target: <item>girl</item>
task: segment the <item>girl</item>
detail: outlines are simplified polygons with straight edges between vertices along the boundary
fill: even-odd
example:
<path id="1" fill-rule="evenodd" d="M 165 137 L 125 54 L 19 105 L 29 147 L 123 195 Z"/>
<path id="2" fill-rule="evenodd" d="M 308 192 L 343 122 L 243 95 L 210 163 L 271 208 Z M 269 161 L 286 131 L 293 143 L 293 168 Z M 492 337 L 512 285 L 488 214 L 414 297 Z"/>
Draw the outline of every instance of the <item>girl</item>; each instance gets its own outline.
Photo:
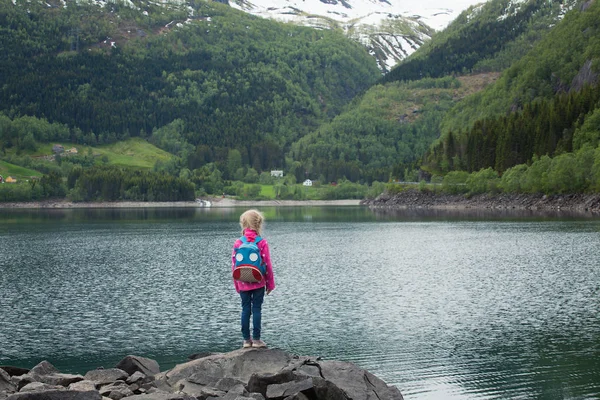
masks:
<path id="1" fill-rule="evenodd" d="M 268 296 L 275 288 L 275 285 L 268 244 L 266 240 L 260 238 L 264 221 L 264 215 L 256 210 L 252 210 L 245 211 L 240 217 L 240 225 L 242 229 L 242 234 L 248 242 L 255 242 L 260 252 L 263 264 L 266 265 L 266 273 L 263 279 L 259 282 L 248 283 L 234 279 L 234 284 L 236 291 L 240 294 L 242 307 L 241 320 L 241 328 L 243 339 L 243 348 L 253 347 L 258 348 L 266 347 L 265 342 L 261 340 L 261 310 L 265 292 Z M 243 242 L 241 237 L 234 244 L 232 256 L 232 271 L 235 267 L 235 259 L 236 249 L 240 247 Z M 250 335 L 250 320 L 251 314 L 253 326 L 252 337 Z"/>

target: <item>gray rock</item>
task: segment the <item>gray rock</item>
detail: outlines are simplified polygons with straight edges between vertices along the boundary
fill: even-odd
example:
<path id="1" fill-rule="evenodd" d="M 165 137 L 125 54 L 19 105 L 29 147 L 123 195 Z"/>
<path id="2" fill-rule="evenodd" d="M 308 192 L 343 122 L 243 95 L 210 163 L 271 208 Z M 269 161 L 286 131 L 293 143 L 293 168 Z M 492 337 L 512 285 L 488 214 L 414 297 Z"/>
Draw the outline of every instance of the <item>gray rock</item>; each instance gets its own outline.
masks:
<path id="1" fill-rule="evenodd" d="M 127 378 L 126 382 L 131 384 L 136 383 L 143 383 L 147 378 L 147 376 L 141 372 L 139 371 L 137 371 L 132 374 L 131 374 L 129 378 Z"/>
<path id="2" fill-rule="evenodd" d="M 265 400 L 265 398 L 262 394 L 258 393 L 251 393 L 247 396 L 255 400 Z"/>
<path id="3" fill-rule="evenodd" d="M 217 381 L 213 386 L 215 389 L 227 392 L 231 391 L 234 387 L 241 385 L 243 386 L 246 385 L 242 381 L 232 378 L 222 378 Z"/>
<path id="4" fill-rule="evenodd" d="M 204 400 L 210 397 L 215 397 L 220 398 L 226 395 L 226 392 L 222 391 L 185 380 L 182 380 L 175 385 L 178 391 L 194 397 L 200 400 Z"/>
<path id="5" fill-rule="evenodd" d="M 91 391 L 96 390 L 96 384 L 94 381 L 88 380 L 83 380 L 73 383 L 71 383 L 68 387 L 69 390 L 84 391 Z"/>
<path id="6" fill-rule="evenodd" d="M 102 400 L 102 397 L 98 391 L 92 391 L 84 392 L 80 391 L 58 390 L 52 390 L 50 391 L 18 393 L 8 396 L 7 400 Z"/>
<path id="7" fill-rule="evenodd" d="M 307 391 L 314 388 L 313 382 L 311 377 L 301 381 L 293 381 L 280 384 L 272 384 L 267 387 L 266 398 L 269 399 L 283 399 L 301 392 Z"/>
<path id="8" fill-rule="evenodd" d="M 194 397 L 190 396 L 186 394 L 179 394 L 160 392 L 149 394 L 143 394 L 131 396 L 126 399 L 129 400 L 198 400 Z"/>
<path id="9" fill-rule="evenodd" d="M 374 399 L 403 400 L 401 393 L 396 387 L 389 386 L 383 381 L 367 371 L 362 369 L 351 363 L 336 361 L 320 361 L 321 374 L 324 378 L 334 384 L 345 392 L 348 398 L 355 400 L 370 400 Z"/>
<path id="10" fill-rule="evenodd" d="M 99 392 L 103 396 L 109 397 L 113 400 L 119 400 L 125 397 L 134 395 L 133 391 L 131 391 L 128 384 L 122 381 L 118 381 L 111 384 L 106 385 L 100 388 Z"/>
<path id="11" fill-rule="evenodd" d="M 279 372 L 274 374 L 253 374 L 250 378 L 248 382 L 247 388 L 249 392 L 260 393 L 264 396 L 266 396 L 267 388 L 269 385 L 286 383 L 287 382 L 293 381 L 296 379 L 296 375 L 293 371 L 285 369 L 285 370 Z"/>
<path id="12" fill-rule="evenodd" d="M 247 396 L 249 394 L 244 385 L 240 384 L 235 386 L 229 391 L 227 393 L 224 397 L 223 395 L 223 400 L 233 400 L 237 399 L 241 397 L 243 398 Z"/>
<path id="13" fill-rule="evenodd" d="M 11 377 L 5 370 L 1 369 L 0 370 L 0 392 L 9 392 L 11 393 L 16 391 L 17 389 L 17 385 L 12 381 Z"/>
<path id="14" fill-rule="evenodd" d="M 116 368 L 120 369 L 126 372 L 130 375 L 134 374 L 136 372 L 140 372 L 148 376 L 154 376 L 160 372 L 159 364 L 154 360 L 148 358 L 137 356 L 132 355 L 128 355 L 116 365 Z"/>
<path id="15" fill-rule="evenodd" d="M 66 388 L 62 386 L 58 385 L 53 385 L 40 382 L 31 382 L 24 386 L 20 391 L 20 393 L 27 392 L 38 391 L 61 390 L 66 390 Z"/>
<path id="16" fill-rule="evenodd" d="M 94 381 L 98 385 L 103 385 L 115 382 L 115 381 L 120 380 L 125 381 L 129 376 L 126 372 L 120 369 L 116 368 L 112 368 L 108 369 L 98 369 L 89 371 L 84 375 L 84 379 Z"/>
<path id="17" fill-rule="evenodd" d="M 211 377 L 220 378 L 228 377 L 247 382 L 252 374 L 257 374 L 276 373 L 289 364 L 292 356 L 285 352 L 280 350 L 254 350 L 241 349 L 223 354 L 218 354 L 180 364 L 165 373 L 166 380 L 172 384 L 196 374 L 203 374 Z"/>
<path id="18" fill-rule="evenodd" d="M 30 372 L 29 375 L 31 375 L 35 381 L 44 383 L 50 385 L 57 385 L 66 387 L 73 383 L 78 382 L 84 380 L 83 376 L 79 375 L 75 375 L 59 373 L 54 373 L 43 375 L 38 375 L 34 373 Z"/>
<path id="19" fill-rule="evenodd" d="M 286 397 L 284 400 L 311 400 L 307 396 L 300 392 L 291 396 Z M 329 400 L 328 398 L 327 400 Z"/>
<path id="20" fill-rule="evenodd" d="M 44 360 L 32 368 L 29 373 L 31 375 L 36 375 L 40 376 L 45 375 L 58 373 L 61 372 L 52 365 L 52 364 L 45 360 Z"/>

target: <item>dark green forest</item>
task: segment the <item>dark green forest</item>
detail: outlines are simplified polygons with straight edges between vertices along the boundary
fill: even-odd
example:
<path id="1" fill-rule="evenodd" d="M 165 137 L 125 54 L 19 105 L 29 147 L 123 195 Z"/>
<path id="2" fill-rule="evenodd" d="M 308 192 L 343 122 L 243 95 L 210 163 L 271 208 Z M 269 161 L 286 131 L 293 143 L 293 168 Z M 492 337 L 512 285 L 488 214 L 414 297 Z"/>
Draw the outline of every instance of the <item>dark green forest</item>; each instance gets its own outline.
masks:
<path id="1" fill-rule="evenodd" d="M 334 31 L 318 31 L 256 18 L 218 3 L 191 2 L 194 16 L 189 20 L 184 7 L 149 11 L 147 17 L 118 3 L 107 3 L 103 8 L 87 3 L 70 3 L 65 9 L 57 0 L 50 9 L 45 3 L 3 0 L 0 4 L 0 52 L 8 57 L 0 63 L 0 110 L 11 118 L 30 115 L 70 127 L 70 141 L 91 145 L 109 143 L 135 136 L 148 137 L 177 120 L 180 125 L 180 154 L 189 168 L 194 169 L 208 162 L 224 162 L 230 149 L 239 149 L 245 164 L 261 170 L 283 166 L 284 156 L 291 143 L 340 111 L 342 106 L 375 81 L 380 76 L 375 62 L 362 47 Z"/>

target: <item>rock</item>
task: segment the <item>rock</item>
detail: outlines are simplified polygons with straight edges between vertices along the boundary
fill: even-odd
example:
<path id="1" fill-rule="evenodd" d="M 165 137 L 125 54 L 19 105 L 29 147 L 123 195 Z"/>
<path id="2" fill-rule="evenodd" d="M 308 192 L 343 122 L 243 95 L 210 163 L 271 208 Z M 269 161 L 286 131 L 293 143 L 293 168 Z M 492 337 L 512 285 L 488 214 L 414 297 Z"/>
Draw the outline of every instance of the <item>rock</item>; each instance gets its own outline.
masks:
<path id="1" fill-rule="evenodd" d="M 112 383 L 118 380 L 125 381 L 129 376 L 126 372 L 120 369 L 116 368 L 112 368 L 108 369 L 98 369 L 89 371 L 84 375 L 84 379 L 94 381 L 97 385 L 101 386 L 107 384 Z"/>
<path id="2" fill-rule="evenodd" d="M 121 400 L 122 398 L 134 395 L 133 391 L 129 388 L 128 384 L 122 381 L 118 381 L 101 387 L 99 391 L 102 396 L 106 396 L 113 400 Z"/>
<path id="3" fill-rule="evenodd" d="M 127 378 L 126 382 L 130 384 L 136 383 L 140 383 L 146 381 L 147 377 L 145 374 L 139 371 L 136 371 Z"/>
<path id="4" fill-rule="evenodd" d="M 18 376 L 23 375 L 29 373 L 30 370 L 28 369 L 18 367 L 10 366 L 0 366 L 0 369 L 4 370 L 6 372 L 11 376 Z"/>
<path id="5" fill-rule="evenodd" d="M 186 394 L 179 394 L 160 392 L 156 392 L 158 393 L 136 395 L 128 397 L 127 400 L 198 400 L 194 397 L 190 396 Z"/>
<path id="6" fill-rule="evenodd" d="M 221 391 L 213 388 L 190 382 L 186 380 L 181 380 L 176 386 L 178 391 L 202 400 L 206 399 L 210 397 L 214 397 L 221 398 L 226 395 L 226 391 Z"/>
<path id="7" fill-rule="evenodd" d="M 96 384 L 94 381 L 88 380 L 82 380 L 77 382 L 76 382 L 69 385 L 68 388 L 69 390 L 86 391 L 91 391 L 96 390 Z"/>
<path id="8" fill-rule="evenodd" d="M 23 387 L 20 391 L 20 393 L 24 392 L 39 391 L 60 390 L 66 390 L 66 388 L 62 386 L 58 385 L 53 385 L 40 382 L 31 382 Z"/>
<path id="9" fill-rule="evenodd" d="M 287 370 L 274 374 L 256 374 L 252 375 L 248 382 L 247 388 L 251 392 L 260 393 L 264 396 L 266 396 L 268 386 L 275 384 L 280 384 L 288 382 L 295 380 L 296 376 L 293 371 Z"/>
<path id="10" fill-rule="evenodd" d="M 345 392 L 348 398 L 355 400 L 385 399 L 392 400 L 402 400 L 403 398 L 400 392 L 396 387 L 390 386 L 369 372 L 362 369 L 351 363 L 336 361 L 322 361 L 320 364 L 321 373 L 324 379 L 330 381 Z"/>
<path id="11" fill-rule="evenodd" d="M 120 369 L 126 372 L 130 375 L 134 374 L 136 372 L 140 372 L 148 376 L 154 376 L 160 372 L 159 364 L 154 360 L 148 358 L 137 356 L 132 355 L 128 355 L 114 367 Z"/>
<path id="12" fill-rule="evenodd" d="M 280 384 L 272 384 L 267 387 L 266 398 L 269 399 L 275 399 L 280 400 L 285 398 L 313 388 L 314 387 L 313 383 L 312 378 L 308 378 L 301 381 L 293 381 Z"/>
<path id="13" fill-rule="evenodd" d="M 254 350 L 240 349 L 224 354 L 218 354 L 187 362 L 176 366 L 165 374 L 167 381 L 172 384 L 192 376 L 204 375 L 215 378 L 222 378 L 227 377 L 236 379 L 247 382 L 252 374 L 276 373 L 286 366 L 290 361 L 293 356 L 281 350 Z"/>
<path id="14" fill-rule="evenodd" d="M 39 375 L 39 376 L 57 373 L 61 372 L 52 365 L 52 364 L 47 361 L 44 360 L 32 368 L 29 373 L 31 375 Z"/>
<path id="15" fill-rule="evenodd" d="M 98 391 L 90 391 L 86 392 L 80 391 L 58 390 L 47 391 L 19 393 L 14 394 L 8 397 L 7 400 L 102 400 L 102 397 Z"/>
<path id="16" fill-rule="evenodd" d="M 73 375 L 69 374 L 57 373 L 50 374 L 37 376 L 38 375 L 33 375 L 30 371 L 30 375 L 34 377 L 35 381 L 44 383 L 50 385 L 57 385 L 66 387 L 73 383 L 84 380 L 83 376 L 79 375 Z"/>
<path id="17" fill-rule="evenodd" d="M 10 375 L 4 369 L 0 369 L 0 393 L 3 392 L 7 392 L 11 393 L 17 391 L 17 386 L 12 380 Z"/>

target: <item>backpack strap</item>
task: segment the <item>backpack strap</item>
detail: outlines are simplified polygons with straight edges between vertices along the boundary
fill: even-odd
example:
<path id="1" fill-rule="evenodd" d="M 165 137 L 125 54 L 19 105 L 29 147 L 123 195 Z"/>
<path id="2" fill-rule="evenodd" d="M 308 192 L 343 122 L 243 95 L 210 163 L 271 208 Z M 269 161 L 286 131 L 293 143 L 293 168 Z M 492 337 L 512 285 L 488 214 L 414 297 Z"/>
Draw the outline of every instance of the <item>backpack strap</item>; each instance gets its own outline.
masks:
<path id="1" fill-rule="evenodd" d="M 252 243 L 250 242 L 249 242 L 245 235 L 242 235 L 240 238 L 243 244 Z M 257 246 L 262 239 L 262 237 L 260 236 L 256 236 L 254 242 Z"/>

